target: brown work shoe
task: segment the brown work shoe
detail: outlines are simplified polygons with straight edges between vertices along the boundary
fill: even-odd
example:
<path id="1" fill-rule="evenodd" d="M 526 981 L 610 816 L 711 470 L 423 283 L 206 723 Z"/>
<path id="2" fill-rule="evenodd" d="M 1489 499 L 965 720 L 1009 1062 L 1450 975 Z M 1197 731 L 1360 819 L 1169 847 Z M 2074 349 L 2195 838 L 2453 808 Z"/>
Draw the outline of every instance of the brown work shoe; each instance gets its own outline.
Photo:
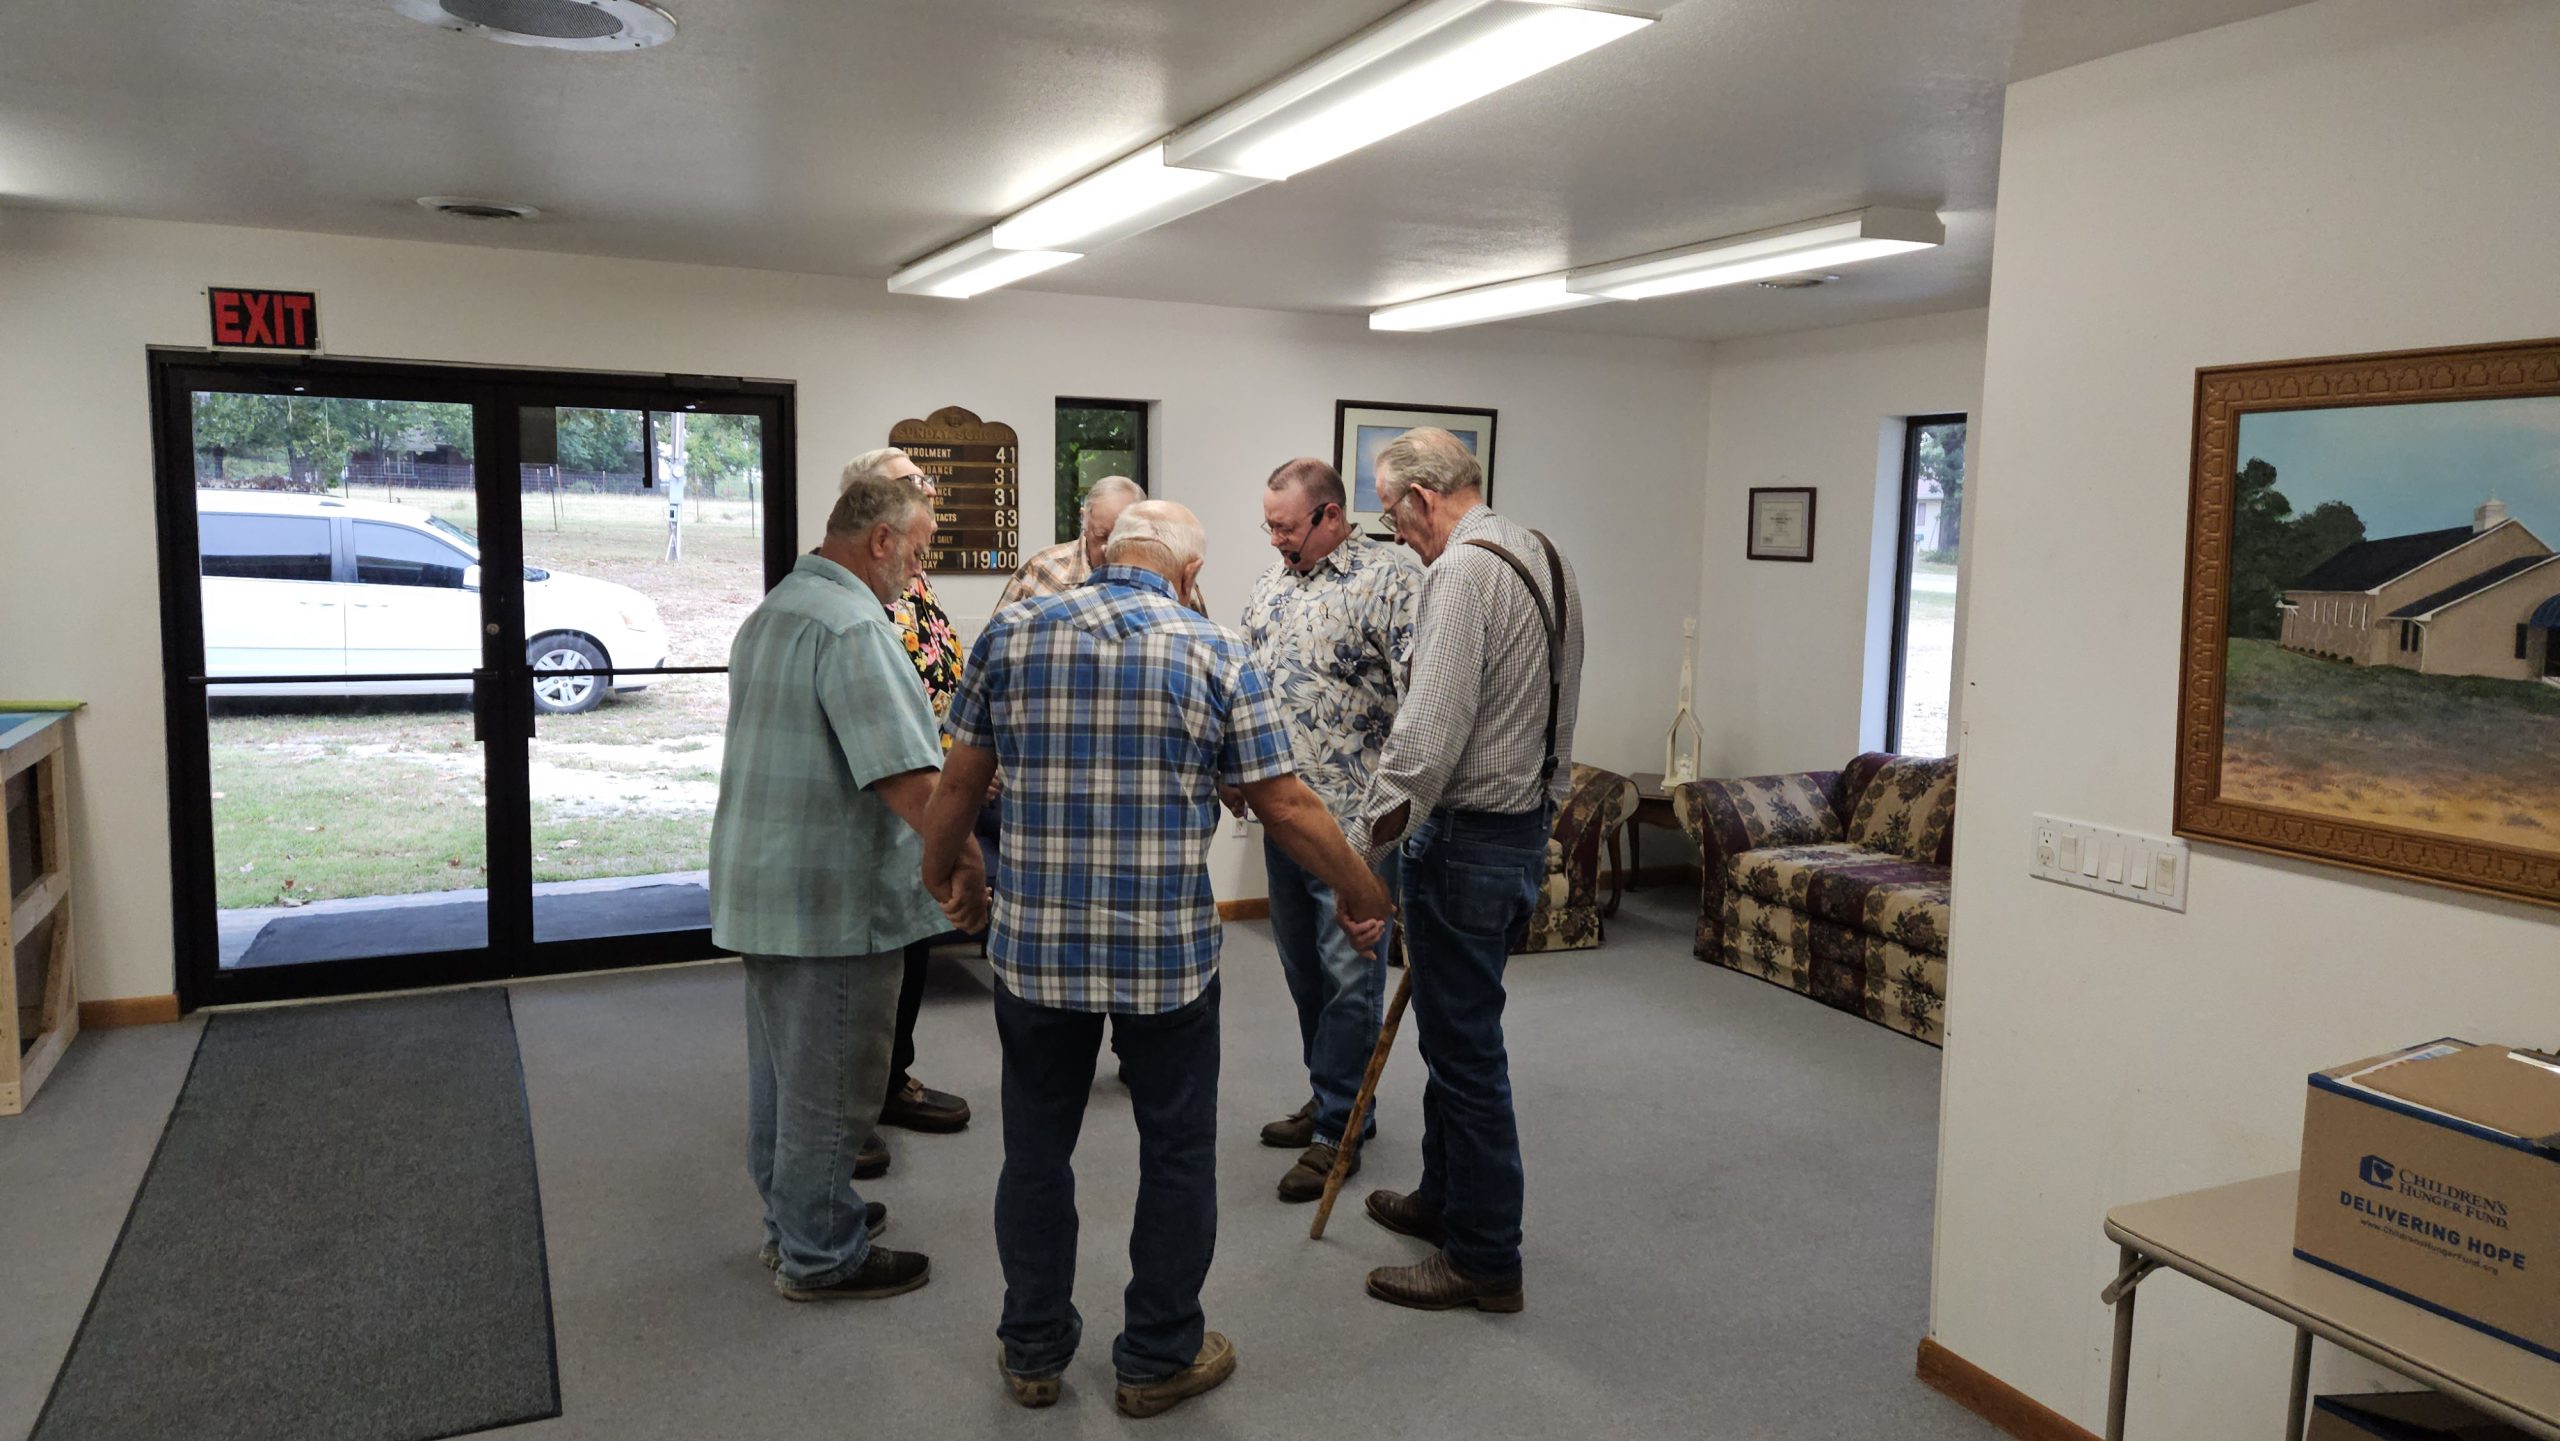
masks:
<path id="1" fill-rule="evenodd" d="M 885 1139 L 875 1132 L 866 1138 L 857 1153 L 853 1174 L 856 1180 L 873 1179 L 885 1174 L 890 1167 L 891 1157 Z"/>
<path id="2" fill-rule="evenodd" d="M 922 1253 L 897 1251 L 874 1245 L 856 1270 L 829 1284 L 814 1286 L 794 1281 L 777 1272 L 774 1281 L 776 1290 L 786 1299 L 798 1302 L 844 1299 L 877 1299 L 902 1295 L 920 1288 L 929 1282 L 929 1258 Z"/>
<path id="3" fill-rule="evenodd" d="M 1485 1312 L 1516 1313 L 1524 1308 L 1522 1282 L 1517 1278 L 1499 1282 L 1471 1279 L 1451 1266 L 1444 1253 L 1437 1253 L 1422 1262 L 1411 1266 L 1379 1268 L 1368 1273 L 1366 1288 L 1370 1295 L 1397 1305 L 1426 1310 L 1448 1310 L 1471 1306 Z"/>
<path id="4" fill-rule="evenodd" d="M 950 1133 L 960 1131 L 968 1125 L 972 1113 L 966 1100 L 956 1095 L 928 1088 L 911 1076 L 885 1102 L 879 1117 L 880 1124 L 933 1133 Z"/>
<path id="5" fill-rule="evenodd" d="M 1264 1125 L 1260 1132 L 1261 1145 L 1283 1149 L 1301 1149 L 1313 1143 L 1315 1126 L 1315 1103 L 1311 1100 L 1290 1116 Z"/>
<path id="6" fill-rule="evenodd" d="M 1022 1407 L 1035 1409 L 1053 1406 L 1060 1398 L 1063 1377 L 1055 1375 L 1040 1378 L 1024 1377 L 1012 1371 L 1006 1361 L 1004 1347 L 1000 1342 L 998 1350 L 998 1368 L 1007 1383 L 1013 1400 Z"/>
<path id="7" fill-rule="evenodd" d="M 1153 1417 L 1184 1400 L 1216 1388 L 1234 1373 L 1237 1357 L 1233 1344 L 1222 1333 L 1206 1331 L 1200 1351 L 1190 1366 L 1161 1380 L 1142 1384 L 1119 1383 L 1116 1394 L 1117 1407 L 1123 1414 L 1135 1418 Z"/>
<path id="8" fill-rule="evenodd" d="M 1441 1212 L 1420 1201 L 1414 1194 L 1378 1190 L 1368 1193 L 1364 1207 L 1371 1220 L 1387 1229 L 1428 1242 L 1435 1247 L 1445 1246 L 1447 1239 L 1446 1225 Z"/>
<path id="9" fill-rule="evenodd" d="M 1277 1194 L 1283 1201 L 1295 1203 L 1316 1200 L 1322 1195 L 1338 1155 L 1338 1147 L 1318 1142 L 1307 1147 L 1290 1170 L 1278 1181 Z M 1359 1153 L 1354 1150 L 1346 1176 L 1357 1174 L 1361 1164 Z"/>

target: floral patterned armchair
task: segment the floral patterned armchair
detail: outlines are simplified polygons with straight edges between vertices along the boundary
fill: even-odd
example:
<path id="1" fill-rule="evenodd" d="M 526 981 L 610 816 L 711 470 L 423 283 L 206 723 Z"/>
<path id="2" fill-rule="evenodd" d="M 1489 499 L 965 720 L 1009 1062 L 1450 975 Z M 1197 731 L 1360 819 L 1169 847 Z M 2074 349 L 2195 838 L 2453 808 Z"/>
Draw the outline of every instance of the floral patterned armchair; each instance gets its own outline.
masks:
<path id="1" fill-rule="evenodd" d="M 1571 766 L 1570 794 L 1557 813 L 1548 848 L 1547 867 L 1536 906 L 1522 933 L 1513 937 L 1512 952 L 1519 953 L 1596 948 L 1604 940 L 1599 895 L 1600 859 L 1609 836 L 1630 821 L 1638 802 L 1637 786 L 1629 777 L 1577 762 Z"/>
<path id="2" fill-rule="evenodd" d="M 1868 752 L 1840 770 L 1692 782 L 1674 789 L 1674 812 L 1700 850 L 1702 893 L 1695 952 L 1702 959 L 1774 982 L 1932 1044 L 1941 1044 L 1950 926 L 1949 889 L 1957 759 L 1927 759 Z"/>

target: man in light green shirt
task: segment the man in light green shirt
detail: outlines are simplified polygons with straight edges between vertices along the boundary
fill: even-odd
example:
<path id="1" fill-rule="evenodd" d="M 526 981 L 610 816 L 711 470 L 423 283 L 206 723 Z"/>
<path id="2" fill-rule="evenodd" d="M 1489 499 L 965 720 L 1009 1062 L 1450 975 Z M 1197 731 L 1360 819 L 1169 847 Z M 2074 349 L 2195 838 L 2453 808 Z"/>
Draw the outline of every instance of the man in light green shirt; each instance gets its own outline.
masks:
<path id="1" fill-rule="evenodd" d="M 730 655 L 730 708 L 710 864 L 714 943 L 743 955 L 749 1052 L 749 1168 L 765 1205 L 765 1257 L 788 1300 L 882 1297 L 917 1289 L 930 1277 L 927 1257 L 871 1245 L 886 1210 L 853 1191 L 855 1155 L 874 1125 L 886 1087 L 904 945 L 952 926 L 973 930 L 984 924 L 987 888 L 974 847 L 942 900 L 924 889 L 917 829 L 943 757 L 931 710 L 886 606 L 919 571 L 935 527 L 930 507 L 903 481 L 873 477 L 848 485 L 829 516 L 824 542 L 795 565 L 740 628 Z"/>

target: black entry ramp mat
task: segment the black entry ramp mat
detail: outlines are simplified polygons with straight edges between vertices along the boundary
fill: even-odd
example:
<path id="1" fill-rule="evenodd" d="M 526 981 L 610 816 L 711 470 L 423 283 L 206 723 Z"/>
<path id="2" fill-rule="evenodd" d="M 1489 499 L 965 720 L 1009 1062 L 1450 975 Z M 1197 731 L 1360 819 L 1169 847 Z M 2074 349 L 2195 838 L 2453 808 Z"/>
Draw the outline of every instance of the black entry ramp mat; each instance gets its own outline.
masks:
<path id="1" fill-rule="evenodd" d="M 472 949 L 488 944 L 487 901 L 473 900 L 311 913 L 278 918 L 262 927 L 233 969 Z M 660 884 L 634 887 L 535 895 L 535 940 L 554 941 L 707 929 L 711 925 L 709 892 L 703 885 Z"/>
<path id="2" fill-rule="evenodd" d="M 559 1415 L 560 1401 L 538 1183 L 520 1055 L 507 993 L 494 989 L 213 1015 L 95 1295 L 32 1436 L 34 1441 L 425 1441 Z"/>

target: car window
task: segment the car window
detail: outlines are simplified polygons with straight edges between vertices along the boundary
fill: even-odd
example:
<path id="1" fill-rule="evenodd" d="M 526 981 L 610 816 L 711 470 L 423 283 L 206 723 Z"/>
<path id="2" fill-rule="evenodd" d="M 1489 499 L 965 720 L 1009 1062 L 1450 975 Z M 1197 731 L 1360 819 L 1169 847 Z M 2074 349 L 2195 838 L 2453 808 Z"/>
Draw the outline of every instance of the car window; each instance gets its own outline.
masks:
<path id="1" fill-rule="evenodd" d="M 202 513 L 199 517 L 200 555 L 204 577 L 265 579 L 326 582 L 332 579 L 329 520 L 318 517 Z"/>
<path id="2" fill-rule="evenodd" d="M 352 524 L 357 583 L 453 588 L 462 586 L 465 567 L 474 563 L 458 550 L 436 538 L 405 527 L 358 520 Z"/>

